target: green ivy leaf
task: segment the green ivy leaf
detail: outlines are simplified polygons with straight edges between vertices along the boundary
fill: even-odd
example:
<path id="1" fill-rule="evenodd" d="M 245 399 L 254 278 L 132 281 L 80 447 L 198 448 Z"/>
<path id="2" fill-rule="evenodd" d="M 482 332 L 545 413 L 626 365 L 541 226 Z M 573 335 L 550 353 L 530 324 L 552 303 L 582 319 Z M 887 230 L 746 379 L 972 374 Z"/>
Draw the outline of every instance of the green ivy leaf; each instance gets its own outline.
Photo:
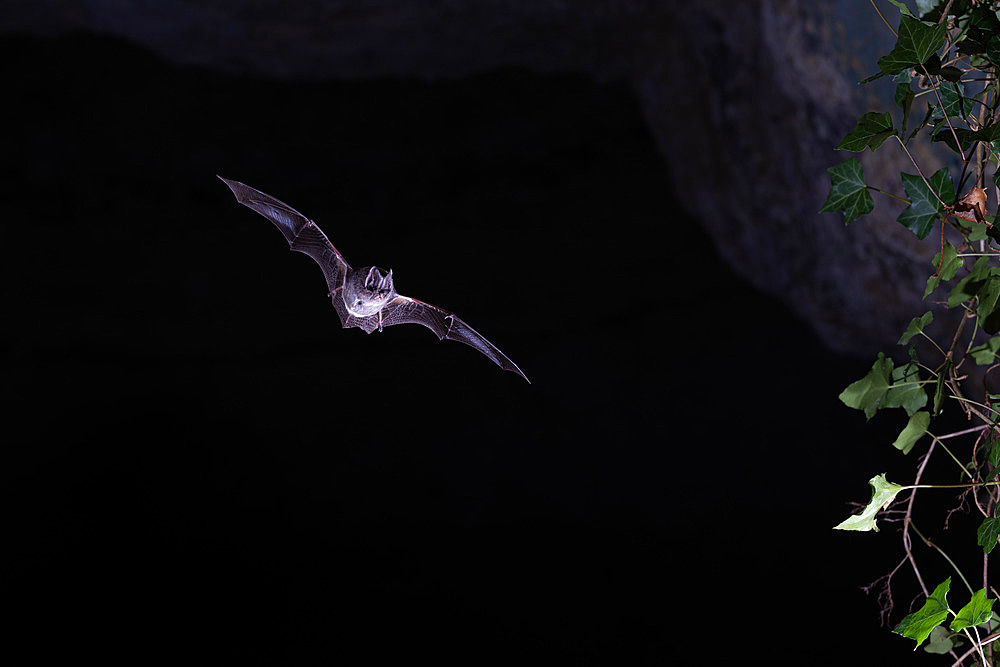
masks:
<path id="1" fill-rule="evenodd" d="M 892 385 L 886 395 L 883 407 L 888 408 L 902 407 L 911 416 L 927 404 L 927 395 L 920 383 L 919 365 L 914 361 L 903 366 L 892 369 Z"/>
<path id="2" fill-rule="evenodd" d="M 906 5 L 898 0 L 889 0 L 889 2 L 897 7 L 902 15 L 910 16 L 914 16 Z"/>
<path id="3" fill-rule="evenodd" d="M 992 272 L 988 266 L 988 258 L 984 256 L 977 259 L 973 268 L 968 275 L 956 284 L 949 294 L 948 299 L 948 307 L 951 308 L 956 306 L 975 297 L 979 292 Z"/>
<path id="4" fill-rule="evenodd" d="M 929 123 L 934 110 L 934 106 L 929 104 L 928 105 L 925 114 L 922 120 L 909 134 L 906 139 L 906 144 L 922 129 Z"/>
<path id="5" fill-rule="evenodd" d="M 925 602 L 922 608 L 913 613 L 906 616 L 902 620 L 892 632 L 916 640 L 915 650 L 926 639 L 933 629 L 938 626 L 946 620 L 948 612 L 947 594 L 949 590 L 951 578 L 949 576 L 945 581 L 939 584 Z"/>
<path id="6" fill-rule="evenodd" d="M 973 243 L 990 238 L 989 233 L 992 229 L 992 227 L 985 225 L 962 220 L 961 223 L 965 228 L 971 230 L 967 239 L 969 243 Z M 992 226 L 995 222 L 995 216 L 986 216 L 986 219 Z"/>
<path id="7" fill-rule="evenodd" d="M 860 117 L 856 126 L 835 148 L 839 150 L 846 150 L 858 153 L 868 147 L 872 152 L 881 145 L 886 139 L 894 134 L 892 118 L 888 112 L 880 114 L 875 112 L 867 112 Z"/>
<path id="8" fill-rule="evenodd" d="M 958 118 L 964 118 L 968 112 L 970 103 L 964 95 L 964 87 L 959 83 L 954 83 L 946 81 L 940 84 L 939 91 L 941 98 L 943 112 L 954 120 Z"/>
<path id="9" fill-rule="evenodd" d="M 866 376 L 846 387 L 839 396 L 840 400 L 847 406 L 864 411 L 867 419 L 872 417 L 882 405 L 892 381 L 893 361 L 880 352 L 877 359 Z"/>
<path id="10" fill-rule="evenodd" d="M 868 531 L 878 532 L 875 517 L 879 511 L 887 507 L 903 487 L 887 481 L 884 473 L 872 478 L 869 482 L 873 489 L 872 499 L 860 514 L 853 515 L 833 528 L 839 530 Z"/>
<path id="11" fill-rule="evenodd" d="M 933 654 L 946 654 L 961 644 L 956 637 L 942 626 L 939 625 L 933 628 L 929 636 L 927 644 L 924 648 L 925 652 Z"/>
<path id="12" fill-rule="evenodd" d="M 1000 139 L 1000 127 L 992 125 L 975 131 L 958 127 L 948 127 L 943 119 L 937 125 L 932 138 L 932 142 L 944 142 L 948 147 L 957 152 L 965 152 L 977 141 L 989 143 Z M 955 139 L 957 135 L 961 151 L 956 148 Z"/>
<path id="13" fill-rule="evenodd" d="M 941 282 L 953 279 L 958 269 L 963 264 L 962 258 L 958 257 L 958 253 L 956 248 L 946 241 L 944 248 L 941 252 L 937 253 L 932 261 L 936 273 L 928 279 L 924 295 L 924 299 L 929 295 L 939 286 Z M 940 266 L 940 273 L 936 272 Z M 943 252 L 944 258 L 942 263 L 942 254 Z"/>
<path id="14" fill-rule="evenodd" d="M 983 462 L 980 466 L 981 481 L 984 483 L 990 481 L 1000 473 L 1000 436 L 993 434 L 983 449 L 988 449 L 988 453 L 987 460 L 992 469 L 987 469 L 986 462 Z"/>
<path id="15" fill-rule="evenodd" d="M 908 454 L 916 443 L 925 433 L 930 421 L 930 414 L 925 411 L 919 411 L 912 415 L 892 446 L 900 450 L 905 454 Z"/>
<path id="16" fill-rule="evenodd" d="M 894 101 L 900 108 L 904 110 L 904 113 L 908 113 L 915 95 L 912 90 L 910 83 L 908 81 L 897 84 L 894 95 Z"/>
<path id="17" fill-rule="evenodd" d="M 906 345 L 915 336 L 922 332 L 933 320 L 933 315 L 930 310 L 918 318 L 916 317 L 912 319 L 903 335 L 901 337 L 898 342 L 899 345 Z"/>
<path id="18" fill-rule="evenodd" d="M 827 199 L 819 213 L 843 211 L 845 223 L 849 223 L 860 216 L 871 212 L 874 207 L 874 202 L 867 188 L 864 178 L 863 167 L 857 159 L 852 157 L 841 163 L 827 169 L 831 179 L 831 188 Z"/>
<path id="19" fill-rule="evenodd" d="M 924 23 L 910 16 L 902 14 L 900 18 L 900 24 L 897 33 L 897 42 L 891 52 L 878 60 L 878 65 L 883 73 L 890 75 L 896 74 L 907 68 L 915 67 L 922 64 L 944 44 L 945 38 L 946 24 L 930 24 Z"/>
<path id="20" fill-rule="evenodd" d="M 987 58 L 988 58 L 995 64 L 1000 64 L 1000 35 L 996 34 L 994 30 L 988 32 L 993 33 L 986 44 L 984 49 Z"/>
<path id="21" fill-rule="evenodd" d="M 896 219 L 921 239 L 925 238 L 932 228 L 935 218 L 945 207 L 942 203 L 951 204 L 954 199 L 954 188 L 949 170 L 944 167 L 936 172 L 928 179 L 931 190 L 921 177 L 902 172 L 901 177 L 905 191 L 911 202 Z"/>
<path id="22" fill-rule="evenodd" d="M 984 343 L 970 349 L 969 353 L 973 358 L 977 365 L 988 365 L 993 363 L 1000 349 L 1000 336 L 991 338 Z"/>
<path id="23" fill-rule="evenodd" d="M 1000 277 L 991 274 L 978 293 L 977 315 L 981 327 L 989 334 L 996 334 L 1000 328 L 1000 317 L 997 317 L 997 302 L 1000 295 Z"/>
<path id="24" fill-rule="evenodd" d="M 943 4 L 943 0 L 916 0 L 917 13 L 921 16 L 927 14 L 940 4 Z"/>
<path id="25" fill-rule="evenodd" d="M 977 544 L 983 548 L 985 553 L 989 554 L 996 545 L 1000 534 L 1000 519 L 996 518 L 986 518 L 981 524 L 977 531 Z"/>
<path id="26" fill-rule="evenodd" d="M 902 117 L 901 128 L 899 132 L 900 137 L 905 136 L 907 124 L 915 95 L 912 90 L 909 81 L 902 83 L 898 83 L 894 95 L 894 101 L 902 110 Z M 908 73 L 904 72 L 908 78 Z"/>
<path id="27" fill-rule="evenodd" d="M 957 612 L 956 616 L 948 626 L 954 631 L 960 631 L 966 628 L 989 622 L 993 615 L 992 608 L 994 600 L 986 598 L 985 589 L 981 589 L 975 593 L 970 601 Z"/>
<path id="28" fill-rule="evenodd" d="M 943 142 L 954 151 L 963 155 L 967 152 L 974 142 L 979 140 L 976 132 L 963 128 L 950 128 L 946 126 L 933 132 L 932 142 Z M 958 139 L 957 147 L 954 139 Z"/>
<path id="29" fill-rule="evenodd" d="M 946 397 L 945 392 L 945 383 L 952 364 L 952 360 L 948 359 L 939 373 L 936 383 L 932 411 L 934 415 L 939 414 L 941 410 Z"/>

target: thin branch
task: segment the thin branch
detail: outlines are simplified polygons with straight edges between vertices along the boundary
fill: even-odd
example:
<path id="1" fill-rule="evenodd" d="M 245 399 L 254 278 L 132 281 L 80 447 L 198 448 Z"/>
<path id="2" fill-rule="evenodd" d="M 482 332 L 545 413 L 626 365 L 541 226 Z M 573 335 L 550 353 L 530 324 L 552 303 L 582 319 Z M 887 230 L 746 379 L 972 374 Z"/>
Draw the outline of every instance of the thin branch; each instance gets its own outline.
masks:
<path id="1" fill-rule="evenodd" d="M 942 440 L 960 436 L 979 431 L 986 429 L 990 427 L 989 425 L 982 425 L 943 435 L 937 436 L 937 440 Z"/>
<path id="2" fill-rule="evenodd" d="M 970 584 L 956 564 L 944 551 L 933 542 L 924 536 L 917 528 L 915 524 L 911 520 L 910 524 L 912 528 L 926 545 L 933 548 L 946 560 L 969 590 L 970 594 L 974 594 L 974 591 Z"/>
<path id="3" fill-rule="evenodd" d="M 920 177 L 929 190 L 935 197 L 941 205 L 943 209 L 948 209 L 950 205 L 943 201 L 931 185 L 921 169 L 901 139 L 897 135 L 893 135 L 894 137 L 907 155 L 917 171 Z"/>
<path id="4" fill-rule="evenodd" d="M 896 30 L 891 26 L 879 9 L 875 3 L 874 0 L 870 0 L 873 7 L 879 16 L 891 32 L 893 33 L 894 37 L 898 37 Z"/>

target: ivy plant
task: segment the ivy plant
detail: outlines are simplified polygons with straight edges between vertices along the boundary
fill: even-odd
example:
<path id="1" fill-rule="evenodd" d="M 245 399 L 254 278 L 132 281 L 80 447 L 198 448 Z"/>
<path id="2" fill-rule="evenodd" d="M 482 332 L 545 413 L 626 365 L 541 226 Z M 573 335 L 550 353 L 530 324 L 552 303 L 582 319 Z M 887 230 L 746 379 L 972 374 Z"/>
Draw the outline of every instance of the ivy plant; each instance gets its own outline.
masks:
<path id="1" fill-rule="evenodd" d="M 907 420 L 892 445 L 913 460 L 912 478 L 902 483 L 879 474 L 871 478 L 872 498 L 861 510 L 834 527 L 839 530 L 879 531 L 878 518 L 891 523 L 901 534 L 903 555 L 899 565 L 873 586 L 881 591 L 883 618 L 894 620 L 893 631 L 930 653 L 947 655 L 945 665 L 1000 665 L 1000 621 L 992 613 L 998 590 L 990 582 L 990 555 L 1000 538 L 1000 385 L 993 373 L 1000 365 L 1000 226 L 994 227 L 996 205 L 989 200 L 1000 192 L 1000 0 L 882 0 L 869 2 L 897 41 L 862 84 L 887 79 L 894 90 L 890 106 L 864 113 L 835 149 L 854 154 L 828 169 L 831 189 L 820 211 L 841 214 L 846 225 L 873 211 L 877 200 L 901 209 L 896 220 L 921 240 L 935 232 L 937 251 L 929 260 L 924 313 L 916 313 L 892 350 L 879 354 L 868 373 L 844 389 L 839 400 L 872 420 L 881 411 L 904 410 Z M 971 563 L 952 557 L 915 525 L 922 506 L 919 499 L 930 493 L 957 493 L 956 504 L 978 514 L 978 529 L 965 537 L 970 549 L 981 553 Z M 897 150 L 908 164 L 896 183 L 868 183 L 862 162 L 865 152 Z M 893 609 L 891 590 L 894 576 L 909 571 L 923 595 L 906 610 Z M 946 166 L 931 172 L 916 156 L 936 155 Z M 961 429 L 947 431 L 955 416 L 964 417 Z M 962 590 L 951 591 L 953 577 L 961 582 Z M 932 335 L 944 323 L 951 323 L 944 333 Z M 931 458 L 944 464 L 928 467 Z"/>

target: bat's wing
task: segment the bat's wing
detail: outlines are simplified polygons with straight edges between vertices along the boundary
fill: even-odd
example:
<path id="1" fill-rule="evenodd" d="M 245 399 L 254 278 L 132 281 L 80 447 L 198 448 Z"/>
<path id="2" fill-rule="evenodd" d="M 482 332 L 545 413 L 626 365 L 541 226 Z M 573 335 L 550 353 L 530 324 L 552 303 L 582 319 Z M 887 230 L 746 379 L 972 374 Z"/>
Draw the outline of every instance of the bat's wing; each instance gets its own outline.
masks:
<path id="1" fill-rule="evenodd" d="M 363 319 L 370 320 L 371 329 L 377 328 L 380 322 L 381 327 L 407 323 L 416 323 L 428 327 L 441 339 L 453 340 L 464 343 L 478 350 L 492 360 L 503 369 L 516 373 L 530 383 L 528 379 L 515 363 L 481 335 L 452 313 L 431 304 L 398 294 L 377 314 Z"/>
<path id="2" fill-rule="evenodd" d="M 270 220 L 283 234 L 292 250 L 301 252 L 313 258 L 321 267 L 325 275 L 330 294 L 344 327 L 357 325 L 348 323 L 346 318 L 350 317 L 344 306 L 342 297 L 339 293 L 343 288 L 346 275 L 351 268 L 323 232 L 314 222 L 283 202 L 242 183 L 226 179 L 218 177 L 231 189 L 238 202 L 250 208 Z"/>

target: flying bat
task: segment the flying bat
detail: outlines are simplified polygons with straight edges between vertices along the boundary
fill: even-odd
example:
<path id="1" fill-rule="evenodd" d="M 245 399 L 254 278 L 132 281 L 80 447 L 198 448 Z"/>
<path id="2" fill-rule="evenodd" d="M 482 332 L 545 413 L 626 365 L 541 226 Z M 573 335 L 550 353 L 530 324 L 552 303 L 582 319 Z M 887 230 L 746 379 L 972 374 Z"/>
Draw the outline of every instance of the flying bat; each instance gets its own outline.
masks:
<path id="1" fill-rule="evenodd" d="M 420 324 L 432 330 L 439 338 L 462 342 L 480 351 L 503 369 L 516 373 L 530 383 L 522 371 L 496 347 L 454 314 L 431 304 L 399 294 L 395 291 L 392 272 L 371 266 L 354 269 L 349 265 L 323 232 L 314 222 L 283 202 L 242 183 L 219 177 L 231 190 L 238 201 L 268 219 L 282 232 L 291 249 L 308 255 L 319 264 L 325 275 L 331 299 L 344 328 L 359 327 L 369 334 L 376 329 L 381 332 L 384 327 L 408 323 Z"/>

